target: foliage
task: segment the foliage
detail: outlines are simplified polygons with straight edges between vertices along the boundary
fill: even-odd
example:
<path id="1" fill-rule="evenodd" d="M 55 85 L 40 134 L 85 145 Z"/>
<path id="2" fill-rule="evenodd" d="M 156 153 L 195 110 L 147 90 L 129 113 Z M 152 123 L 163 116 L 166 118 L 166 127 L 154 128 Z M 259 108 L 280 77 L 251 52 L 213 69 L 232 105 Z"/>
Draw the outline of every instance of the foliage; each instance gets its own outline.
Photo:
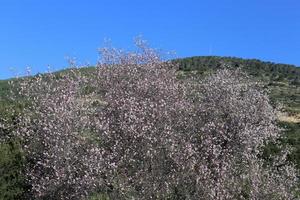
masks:
<path id="1" fill-rule="evenodd" d="M 109 200 L 109 197 L 107 195 L 100 193 L 101 194 L 95 193 L 97 194 L 93 194 L 90 198 L 89 196 L 89 200 Z"/>
<path id="2" fill-rule="evenodd" d="M 300 167 L 300 123 L 295 123 L 281 122 L 281 126 L 284 127 L 286 133 L 286 137 L 284 138 L 282 142 L 285 144 L 289 144 L 289 145 L 294 147 L 293 150 L 289 156 L 289 158 L 292 162 L 293 160 L 299 169 Z"/>
<path id="3" fill-rule="evenodd" d="M 166 199 L 170 198 L 195 199 L 293 199 L 297 179 L 295 170 L 286 159 L 287 152 L 283 150 L 272 158 L 273 162 L 267 163 L 258 156 L 264 144 L 270 141 L 274 141 L 280 137 L 280 132 L 276 125 L 276 113 L 273 109 L 267 96 L 263 91 L 260 84 L 255 82 L 240 70 L 222 69 L 200 81 L 193 79 L 177 79 L 178 64 L 161 61 L 159 55 L 142 41 L 137 41 L 137 52 L 127 52 L 112 48 L 101 49 L 102 60 L 92 75 L 86 76 L 76 69 L 57 78 L 53 73 L 24 80 L 21 84 L 21 93 L 30 104 L 26 106 L 23 116 L 19 118 L 20 126 L 15 132 L 16 136 L 21 137 L 24 150 L 27 154 L 26 179 L 31 186 L 31 191 L 36 199 L 81 199 L 99 191 L 108 195 L 110 199 Z"/>
<path id="4" fill-rule="evenodd" d="M 23 171 L 23 167 L 25 162 L 23 153 L 21 147 L 20 140 L 12 134 L 14 129 L 18 126 L 18 117 L 22 110 L 25 105 L 22 103 L 16 101 L 12 101 L 9 95 L 13 94 L 12 93 L 12 86 L 6 81 L 5 87 L 7 90 L 2 89 L 2 91 L 6 91 L 0 94 L 0 199 L 8 200 L 17 199 L 22 199 L 26 196 L 23 195 L 27 188 L 26 188 L 24 176 Z"/>
<path id="5" fill-rule="evenodd" d="M 175 62 L 178 62 L 181 70 L 187 71 L 196 70 L 201 72 L 205 72 L 210 70 L 214 70 L 219 68 L 225 64 L 230 66 L 233 68 L 241 67 L 249 74 L 259 78 L 273 82 L 286 81 L 293 85 L 298 85 L 299 87 L 300 81 L 300 69 L 293 65 L 282 64 L 278 64 L 270 62 L 263 62 L 259 60 L 255 59 L 244 59 L 232 57 L 205 56 L 200 56 L 196 57 L 193 57 L 175 60 Z"/>
<path id="6" fill-rule="evenodd" d="M 22 153 L 20 150 L 19 144 L 17 144 L 17 142 L 12 141 L 10 142 L 5 142 L 7 143 L 1 142 L 0 145 L 0 155 L 1 159 L 0 160 L 0 199 L 11 200 L 15 199 L 19 199 L 23 193 L 24 185 L 24 181 L 21 170 L 24 162 Z"/>

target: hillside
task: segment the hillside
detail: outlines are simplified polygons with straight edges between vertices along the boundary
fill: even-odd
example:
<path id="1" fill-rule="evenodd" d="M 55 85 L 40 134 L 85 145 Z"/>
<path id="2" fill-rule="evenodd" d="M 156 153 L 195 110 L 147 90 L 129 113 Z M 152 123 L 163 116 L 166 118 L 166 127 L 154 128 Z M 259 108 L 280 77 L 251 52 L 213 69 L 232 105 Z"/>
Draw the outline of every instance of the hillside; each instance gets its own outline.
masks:
<path id="1" fill-rule="evenodd" d="M 225 64 L 232 67 L 241 67 L 245 69 L 249 74 L 260 78 L 266 81 L 271 81 L 287 82 L 293 85 L 298 85 L 299 87 L 300 81 L 300 69 L 293 65 L 283 64 L 279 64 L 271 62 L 266 62 L 255 59 L 244 59 L 233 57 L 204 56 L 200 56 L 196 57 L 192 57 L 181 59 L 175 60 L 180 63 L 180 69 L 186 71 L 191 71 L 196 70 L 200 72 L 204 72 L 217 69 L 218 68 Z"/>
<path id="2" fill-rule="evenodd" d="M 285 137 L 280 140 L 285 144 L 290 144 L 294 149 L 289 156 L 290 160 L 294 162 L 300 170 L 300 82 L 300 69 L 293 65 L 277 64 L 269 62 L 264 62 L 257 60 L 250 60 L 228 57 L 217 57 L 195 57 L 173 60 L 173 62 L 179 63 L 179 71 L 178 75 L 183 78 L 186 76 L 195 76 L 200 78 L 217 70 L 223 67 L 242 68 L 249 74 L 256 79 L 264 82 L 274 105 L 281 103 L 286 111 L 279 117 L 279 125 L 285 129 Z M 3 190 L 8 191 L 7 195 L 15 196 L 22 193 L 23 181 L 22 175 L 15 166 L 21 168 L 23 160 L 21 159 L 22 155 L 17 141 L 11 141 L 8 143 L 0 143 L 0 167 L 6 169 L 0 173 L 0 177 L 13 176 L 16 178 L 12 181 L 0 180 L 0 185 Z M 12 89 L 9 84 L 9 80 L 2 80 L 0 83 L 0 120 L 4 118 L 8 121 L 14 122 L 14 113 L 9 113 L 12 107 L 17 113 L 21 111 L 23 102 L 10 101 L 8 97 Z M 265 151 L 266 155 L 273 154 L 278 151 L 277 146 L 270 145 Z M 96 68 L 87 66 L 86 68 L 78 68 L 79 72 L 88 75 Z M 62 77 L 65 73 L 69 73 L 69 70 L 64 70 L 54 73 L 58 78 Z M 0 128 L 0 137 L 9 134 L 10 130 Z M 14 188 L 9 191 L 4 188 Z M 88 90 L 90 88 L 83 88 Z"/>
<path id="3" fill-rule="evenodd" d="M 293 65 L 281 64 L 270 62 L 266 62 L 255 59 L 244 59 L 232 57 L 203 56 L 193 57 L 175 60 L 179 63 L 180 68 L 184 73 L 189 74 L 205 75 L 206 74 L 214 71 L 219 68 L 223 66 L 227 66 L 235 68 L 240 67 L 244 69 L 250 75 L 264 82 L 267 86 L 270 91 L 270 96 L 273 101 L 278 103 L 279 102 L 283 104 L 288 112 L 296 116 L 300 114 L 300 68 Z"/>
<path id="4" fill-rule="evenodd" d="M 175 62 L 179 64 L 179 69 L 183 74 L 188 75 L 194 74 L 198 76 L 202 76 L 212 72 L 222 67 L 226 66 L 235 68 L 240 67 L 244 69 L 247 73 L 255 78 L 264 82 L 270 91 L 270 96 L 274 103 L 281 103 L 286 107 L 287 112 L 296 116 L 300 114 L 300 68 L 293 65 L 283 64 L 279 64 L 271 62 L 266 62 L 255 59 L 244 59 L 233 57 L 204 56 L 203 56 L 199 56 L 195 57 L 191 57 L 173 60 Z M 7 80 L 0 80 L 0 102 L 6 101 L 10 90 L 10 87 Z M 94 67 L 79 68 L 80 73 L 88 74 L 95 69 Z M 68 73 L 68 70 L 62 70 L 55 73 L 58 77 L 65 73 Z"/>

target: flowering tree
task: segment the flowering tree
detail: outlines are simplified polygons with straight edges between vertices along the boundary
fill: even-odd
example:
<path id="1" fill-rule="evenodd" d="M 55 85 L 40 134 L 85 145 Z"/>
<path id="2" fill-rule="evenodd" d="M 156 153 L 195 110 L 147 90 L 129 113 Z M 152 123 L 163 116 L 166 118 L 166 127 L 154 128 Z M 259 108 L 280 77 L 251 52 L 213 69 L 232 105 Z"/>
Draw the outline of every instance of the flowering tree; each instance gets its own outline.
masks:
<path id="1" fill-rule="evenodd" d="M 137 40 L 137 52 L 127 52 L 112 48 L 100 49 L 103 59 L 92 73 L 87 76 L 74 69 L 58 78 L 55 74 L 40 76 L 23 82 L 21 93 L 31 102 L 20 119 L 22 126 L 15 132 L 24 140 L 24 147 L 30 161 L 27 167 L 27 179 L 32 187 L 31 191 L 36 199 L 82 199 L 94 192 L 106 192 L 111 199 L 124 199 L 129 198 L 146 199 L 292 199 L 294 195 L 293 191 L 296 181 L 294 168 L 287 164 L 284 155 L 278 156 L 275 163 L 266 163 L 257 156 L 266 141 L 277 139 L 280 135 L 275 122 L 275 111 L 270 105 L 268 98 L 251 79 L 240 70 L 223 69 L 200 81 L 194 80 L 177 80 L 177 66 L 172 62 L 163 61 L 155 50 L 147 47 L 143 41 Z M 83 91 L 90 87 L 89 93 Z"/>

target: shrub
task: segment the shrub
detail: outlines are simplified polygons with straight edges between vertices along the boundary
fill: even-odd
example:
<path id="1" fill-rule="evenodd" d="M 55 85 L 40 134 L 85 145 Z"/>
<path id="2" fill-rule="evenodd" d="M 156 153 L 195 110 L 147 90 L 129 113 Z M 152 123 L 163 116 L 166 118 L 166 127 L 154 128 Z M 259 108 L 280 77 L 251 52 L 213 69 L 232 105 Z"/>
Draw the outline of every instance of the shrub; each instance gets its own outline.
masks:
<path id="1" fill-rule="evenodd" d="M 23 193 L 25 188 L 24 183 L 24 178 L 22 172 L 24 161 L 22 152 L 20 151 L 20 147 L 17 141 L 8 141 L 6 142 L 1 142 L 0 145 L 0 199 L 1 199 L 9 200 L 20 199 Z"/>
<path id="2" fill-rule="evenodd" d="M 13 130 L 16 128 L 19 114 L 22 108 L 21 104 L 10 102 L 0 100 L 0 199 L 9 200 L 18 199 L 23 198 L 23 192 L 26 190 L 25 179 L 23 172 L 25 162 L 23 153 L 21 147 L 20 140 L 13 136 Z"/>

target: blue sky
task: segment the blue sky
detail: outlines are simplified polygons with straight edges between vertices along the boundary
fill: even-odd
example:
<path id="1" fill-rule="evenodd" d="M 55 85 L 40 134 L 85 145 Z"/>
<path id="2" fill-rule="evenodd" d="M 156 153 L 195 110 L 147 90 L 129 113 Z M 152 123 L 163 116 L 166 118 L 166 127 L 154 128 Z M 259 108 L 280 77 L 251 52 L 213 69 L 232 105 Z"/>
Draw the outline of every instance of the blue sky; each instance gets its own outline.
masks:
<path id="1" fill-rule="evenodd" d="M 300 0 L 253 0 L 249 1 L 237 0 L 151 0 L 147 1 L 135 0 L 21 0 L 0 0 L 0 79 L 11 77 L 17 74 L 22 74 L 26 67 L 31 67 L 34 73 L 46 71 L 48 66 L 56 70 L 61 69 L 67 66 L 66 57 L 76 57 L 79 63 L 95 63 L 98 57 L 97 49 L 103 45 L 105 37 L 111 39 L 114 46 L 124 48 L 130 47 L 135 36 L 141 35 L 154 47 L 169 51 L 176 51 L 178 57 L 182 57 L 198 55 L 209 55 L 232 56 L 247 58 L 255 58 L 270 61 L 300 65 Z"/>

